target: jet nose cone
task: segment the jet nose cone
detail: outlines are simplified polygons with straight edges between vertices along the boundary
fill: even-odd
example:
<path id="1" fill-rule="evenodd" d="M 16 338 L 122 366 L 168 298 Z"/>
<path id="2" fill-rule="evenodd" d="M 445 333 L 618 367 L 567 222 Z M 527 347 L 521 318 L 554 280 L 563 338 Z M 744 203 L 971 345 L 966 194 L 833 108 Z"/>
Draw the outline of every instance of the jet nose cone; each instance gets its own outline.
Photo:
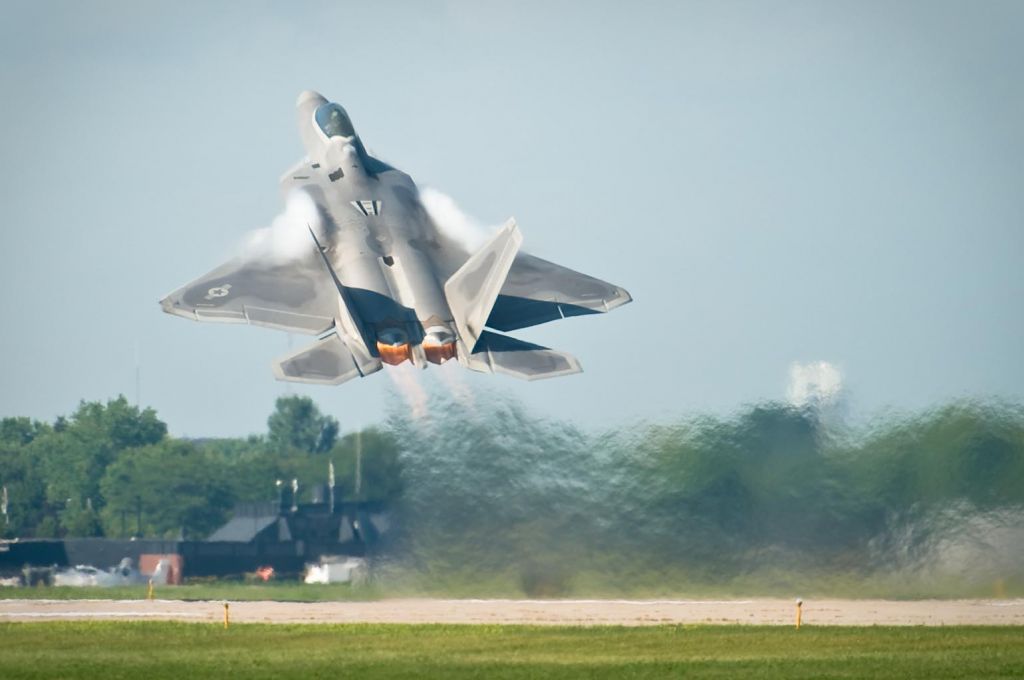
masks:
<path id="1" fill-rule="evenodd" d="M 299 96 L 296 103 L 296 107 L 300 107 L 314 100 L 318 104 L 325 103 L 327 100 L 318 92 L 311 90 L 304 90 Z"/>

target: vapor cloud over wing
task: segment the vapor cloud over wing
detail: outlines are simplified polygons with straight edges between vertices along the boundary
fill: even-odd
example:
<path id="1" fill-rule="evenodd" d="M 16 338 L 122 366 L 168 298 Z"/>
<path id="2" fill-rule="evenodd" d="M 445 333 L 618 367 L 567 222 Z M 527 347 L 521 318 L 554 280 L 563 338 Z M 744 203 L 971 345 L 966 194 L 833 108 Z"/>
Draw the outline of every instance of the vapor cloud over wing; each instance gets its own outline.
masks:
<path id="1" fill-rule="evenodd" d="M 274 218 L 270 226 L 254 230 L 246 235 L 242 247 L 242 255 L 243 259 L 264 261 L 270 264 L 282 264 L 296 260 L 309 253 L 313 245 L 308 228 L 318 231 L 321 225 L 321 218 L 315 202 L 306 192 L 297 189 L 290 192 L 287 198 L 284 211 Z"/>
<path id="2" fill-rule="evenodd" d="M 468 252 L 473 252 L 480 248 L 496 231 L 498 227 L 487 227 L 482 225 L 477 221 L 463 212 L 451 197 L 433 188 L 425 187 L 420 190 L 420 200 L 432 221 L 445 236 L 460 244 Z"/>

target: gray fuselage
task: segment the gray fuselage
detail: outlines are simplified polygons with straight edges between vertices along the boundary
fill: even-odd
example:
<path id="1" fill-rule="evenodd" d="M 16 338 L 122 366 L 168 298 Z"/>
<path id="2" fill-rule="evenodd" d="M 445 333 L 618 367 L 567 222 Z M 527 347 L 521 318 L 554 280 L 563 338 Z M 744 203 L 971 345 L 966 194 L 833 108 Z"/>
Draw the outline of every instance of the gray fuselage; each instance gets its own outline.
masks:
<path id="1" fill-rule="evenodd" d="M 316 202 L 322 222 L 317 237 L 350 302 L 350 309 L 367 336 L 375 341 L 383 362 L 396 364 L 407 359 L 424 368 L 427 360 L 438 363 L 453 356 L 455 336 L 452 317 L 434 257 L 441 252 L 435 228 L 422 206 L 413 180 L 406 174 L 370 157 L 346 117 L 341 127 L 318 123 L 318 112 L 345 116 L 343 109 L 310 92 L 298 105 L 299 126 L 313 172 L 320 175 L 300 187 Z"/>

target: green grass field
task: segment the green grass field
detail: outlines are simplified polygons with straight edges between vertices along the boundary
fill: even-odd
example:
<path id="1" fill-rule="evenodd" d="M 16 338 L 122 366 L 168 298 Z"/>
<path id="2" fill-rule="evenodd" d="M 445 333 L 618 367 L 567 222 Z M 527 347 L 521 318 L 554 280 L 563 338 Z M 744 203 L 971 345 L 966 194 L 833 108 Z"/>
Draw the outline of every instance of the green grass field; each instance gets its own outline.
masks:
<path id="1" fill-rule="evenodd" d="M 153 622 L 0 623 L 0 678 L 147 678 L 343 678 L 642 678 L 675 677 L 734 678 L 1024 678 L 1024 630 L 1006 627 L 866 628 L 805 628 L 727 626 L 597 627 L 346 625 L 235 625 L 226 630 L 218 625 Z"/>

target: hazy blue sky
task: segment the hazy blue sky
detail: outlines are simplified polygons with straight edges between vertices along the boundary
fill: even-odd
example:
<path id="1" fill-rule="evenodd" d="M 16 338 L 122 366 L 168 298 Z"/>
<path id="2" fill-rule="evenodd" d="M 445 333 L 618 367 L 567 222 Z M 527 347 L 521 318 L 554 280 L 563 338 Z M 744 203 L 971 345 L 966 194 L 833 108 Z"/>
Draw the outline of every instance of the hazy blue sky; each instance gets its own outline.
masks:
<path id="1" fill-rule="evenodd" d="M 194 324 L 159 312 L 158 298 L 230 257 L 246 231 L 267 225 L 281 208 L 277 177 L 303 154 L 292 111 L 298 92 L 309 87 L 343 103 L 368 146 L 487 225 L 515 215 L 531 252 L 627 287 L 636 301 L 616 312 L 520 331 L 517 336 L 576 353 L 586 373 L 531 385 L 496 376 L 465 375 L 463 383 L 481 394 L 512 393 L 537 411 L 592 426 L 701 410 L 726 411 L 748 401 L 784 398 L 791 362 L 821 360 L 837 365 L 854 411 L 914 408 L 962 396 L 1024 397 L 1024 77 L 1024 2 L 557 2 L 261 3 L 16 2 L 0 1 L 0 248 L 1 414 L 50 418 L 73 409 L 79 400 L 134 394 L 135 346 L 141 346 L 143 403 L 153 405 L 177 435 L 233 435 L 262 430 L 274 398 L 288 390 L 311 394 L 346 427 L 375 422 L 398 392 L 386 374 L 336 388 L 295 388 L 273 380 L 269 361 L 289 348 L 287 335 L 259 328 Z M 457 379 L 451 366 L 416 376 L 427 389 Z"/>

